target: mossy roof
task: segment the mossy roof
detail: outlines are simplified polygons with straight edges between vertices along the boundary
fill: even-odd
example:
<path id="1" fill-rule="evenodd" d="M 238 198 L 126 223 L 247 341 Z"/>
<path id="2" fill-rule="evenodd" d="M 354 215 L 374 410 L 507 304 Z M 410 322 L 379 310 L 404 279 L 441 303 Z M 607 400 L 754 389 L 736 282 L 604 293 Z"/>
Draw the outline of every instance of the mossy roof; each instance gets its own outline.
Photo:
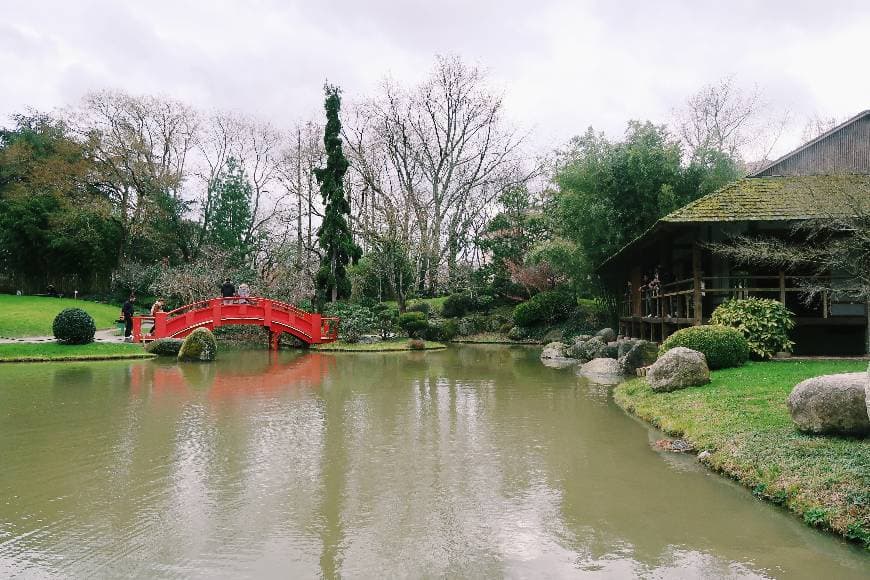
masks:
<path id="1" fill-rule="evenodd" d="M 870 210 L 870 175 L 862 174 L 839 175 L 750 177 L 737 180 L 680 208 L 657 221 L 652 227 L 605 261 L 601 268 L 612 263 L 631 248 L 641 246 L 669 225 L 718 222 L 805 220 L 854 212 L 857 206 Z"/>
<path id="2" fill-rule="evenodd" d="M 712 193 L 694 201 L 664 217 L 661 221 L 673 223 L 794 220 L 807 219 L 843 214 L 854 210 L 856 203 L 867 204 L 870 199 L 870 175 L 819 175 L 815 176 L 794 176 L 743 178 L 729 184 Z"/>

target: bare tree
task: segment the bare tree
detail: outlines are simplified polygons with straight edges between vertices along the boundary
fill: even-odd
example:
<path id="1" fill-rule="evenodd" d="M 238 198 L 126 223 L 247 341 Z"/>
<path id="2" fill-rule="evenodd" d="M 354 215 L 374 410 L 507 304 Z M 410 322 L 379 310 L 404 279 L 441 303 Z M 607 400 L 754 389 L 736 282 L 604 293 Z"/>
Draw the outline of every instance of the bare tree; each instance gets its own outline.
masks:
<path id="1" fill-rule="evenodd" d="M 183 196 L 183 188 L 188 155 L 195 145 L 198 135 L 198 116 L 190 107 L 178 101 L 150 96 L 139 97 L 116 91 L 102 91 L 88 94 L 79 108 L 69 114 L 70 124 L 88 144 L 104 179 L 102 185 L 121 209 L 121 215 L 127 232 L 145 236 L 143 214 L 147 211 L 164 213 L 171 226 L 182 231 L 186 202 Z M 183 236 L 178 236 L 178 248 L 186 260 L 190 257 L 190 248 Z"/>
<path id="2" fill-rule="evenodd" d="M 362 207 L 372 208 L 407 239 L 416 242 L 419 290 L 435 291 L 445 262 L 454 270 L 457 257 L 474 218 L 505 189 L 527 181 L 538 170 L 526 168 L 520 148 L 524 138 L 504 124 L 502 99 L 488 91 L 482 70 L 464 64 L 457 57 L 439 57 L 430 78 L 418 86 L 406 91 L 386 81 L 380 96 L 359 106 L 355 121 L 346 133 L 353 160 L 352 164 L 369 198 Z M 374 213 L 367 218 L 372 222 L 375 218 Z"/>
<path id="3" fill-rule="evenodd" d="M 726 77 L 715 83 L 707 85 L 688 98 L 684 106 L 675 112 L 675 123 L 677 132 L 685 145 L 687 153 L 692 160 L 702 160 L 711 152 L 721 153 L 734 160 L 757 159 L 768 159 L 789 120 L 788 112 L 774 113 L 757 87 L 747 92 L 738 87 L 733 77 Z"/>

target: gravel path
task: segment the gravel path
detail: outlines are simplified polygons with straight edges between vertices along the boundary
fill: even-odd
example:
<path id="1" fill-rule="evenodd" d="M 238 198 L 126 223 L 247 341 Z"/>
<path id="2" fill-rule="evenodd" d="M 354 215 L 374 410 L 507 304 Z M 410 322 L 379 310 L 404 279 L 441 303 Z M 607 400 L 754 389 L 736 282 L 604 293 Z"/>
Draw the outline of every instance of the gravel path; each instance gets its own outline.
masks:
<path id="1" fill-rule="evenodd" d="M 12 338 L 0 337 L 0 344 L 9 343 L 34 343 L 55 342 L 54 336 L 33 336 L 31 337 L 24 337 Z M 94 342 L 115 343 L 120 343 L 124 342 L 123 337 L 116 334 L 116 329 L 97 330 L 94 337 Z"/>

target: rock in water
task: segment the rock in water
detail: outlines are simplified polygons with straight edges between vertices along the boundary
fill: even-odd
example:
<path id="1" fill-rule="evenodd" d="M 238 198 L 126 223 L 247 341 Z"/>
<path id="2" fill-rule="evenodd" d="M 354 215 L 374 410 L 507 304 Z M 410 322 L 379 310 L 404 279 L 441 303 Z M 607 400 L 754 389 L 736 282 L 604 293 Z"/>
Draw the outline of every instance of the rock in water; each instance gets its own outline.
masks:
<path id="1" fill-rule="evenodd" d="M 205 328 L 198 328 L 191 333 L 188 337 L 184 339 L 178 354 L 178 361 L 211 361 L 215 360 L 217 352 L 217 345 L 213 333 L 209 330 Z"/>
<path id="2" fill-rule="evenodd" d="M 599 337 L 606 343 L 604 344 L 615 341 L 617 336 L 615 331 L 611 328 L 605 328 L 597 332 L 595 336 Z"/>
<path id="3" fill-rule="evenodd" d="M 794 422 L 801 431 L 817 434 L 825 433 L 855 435 L 870 434 L 870 419 L 868 415 L 866 393 L 867 372 L 825 375 L 808 379 L 795 386 L 788 398 L 788 408 Z"/>
<path id="4" fill-rule="evenodd" d="M 612 358 L 596 358 L 584 364 L 579 370 L 584 374 L 607 375 L 621 375 L 618 362 Z"/>
<path id="5" fill-rule="evenodd" d="M 567 358 L 566 353 L 567 345 L 561 342 L 551 342 L 545 345 L 541 354 L 541 359 L 560 359 Z"/>
<path id="6" fill-rule="evenodd" d="M 710 374 L 706 359 L 702 353 L 683 347 L 676 347 L 663 354 L 656 362 L 651 365 L 646 377 L 649 384 L 653 391 L 664 392 L 676 390 L 688 387 L 706 384 L 710 382 Z"/>
<path id="7" fill-rule="evenodd" d="M 655 362 L 658 355 L 658 345 L 644 340 L 635 340 L 630 343 L 630 347 L 619 359 L 621 373 L 627 375 L 633 375 L 638 368 L 649 366 Z"/>

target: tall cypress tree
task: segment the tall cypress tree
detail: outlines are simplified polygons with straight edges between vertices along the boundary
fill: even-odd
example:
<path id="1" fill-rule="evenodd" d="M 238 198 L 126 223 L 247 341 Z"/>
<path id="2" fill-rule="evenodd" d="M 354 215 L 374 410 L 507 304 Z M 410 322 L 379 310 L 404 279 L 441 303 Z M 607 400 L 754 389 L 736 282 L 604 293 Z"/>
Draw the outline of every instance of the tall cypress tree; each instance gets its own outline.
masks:
<path id="1" fill-rule="evenodd" d="M 347 218 L 350 213 L 350 205 L 344 193 L 343 179 L 349 164 L 342 150 L 341 127 L 339 115 L 341 105 L 340 88 L 333 86 L 325 85 L 325 106 L 327 121 L 325 129 L 324 140 L 327 161 L 325 167 L 314 169 L 325 208 L 323 221 L 317 232 L 318 244 L 323 251 L 319 269 L 315 278 L 316 300 L 321 305 L 328 300 L 332 302 L 350 296 L 351 286 L 346 269 L 348 263 L 355 263 L 361 255 L 361 249 L 353 242 Z"/>

